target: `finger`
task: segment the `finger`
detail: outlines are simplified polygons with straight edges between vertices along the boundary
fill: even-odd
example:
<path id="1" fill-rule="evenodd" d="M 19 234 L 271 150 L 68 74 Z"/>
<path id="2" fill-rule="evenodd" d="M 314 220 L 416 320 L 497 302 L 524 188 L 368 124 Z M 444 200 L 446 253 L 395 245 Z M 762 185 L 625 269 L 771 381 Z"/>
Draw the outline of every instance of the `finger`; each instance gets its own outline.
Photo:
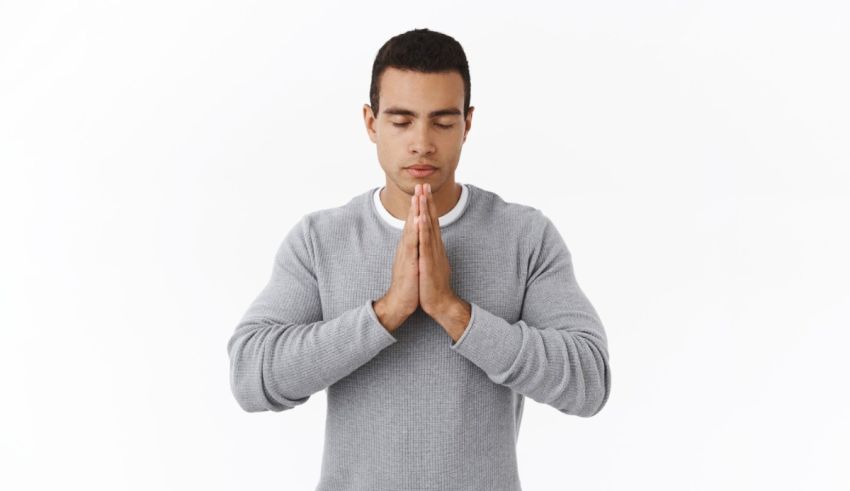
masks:
<path id="1" fill-rule="evenodd" d="M 419 194 L 419 207 L 420 211 L 419 220 L 419 231 L 420 257 L 430 252 L 430 241 L 429 218 L 427 212 L 428 209 L 425 202 L 426 198 L 424 194 Z"/>
<path id="2" fill-rule="evenodd" d="M 405 219 L 404 230 L 405 234 L 408 238 L 412 237 L 413 233 L 418 233 L 416 229 L 416 221 L 415 223 L 416 214 L 415 212 L 416 208 L 415 197 L 411 195 L 410 205 L 406 220 Z"/>
<path id="3" fill-rule="evenodd" d="M 414 222 L 418 224 L 420 212 L 419 206 L 420 184 L 415 185 L 413 198 L 414 204 L 414 213 L 415 217 Z"/>
<path id="4" fill-rule="evenodd" d="M 416 248 L 418 240 L 418 225 L 417 221 L 418 211 L 418 197 L 414 194 L 411 199 L 407 220 L 405 222 L 404 229 L 405 236 L 409 247 Z"/>
<path id="5" fill-rule="evenodd" d="M 436 204 L 432 194 L 430 192 L 430 184 L 428 184 L 425 191 L 426 197 L 426 205 L 429 211 L 430 220 L 429 221 L 429 246 L 431 251 L 435 258 L 439 255 L 444 254 L 444 249 L 442 241 L 438 214 L 436 208 Z"/>
<path id="6" fill-rule="evenodd" d="M 433 260 L 437 260 L 437 257 L 442 253 L 439 223 L 438 219 L 436 216 L 436 207 L 427 203 L 427 197 L 425 205 L 429 210 L 429 216 L 430 218 L 427 223 L 428 235 L 428 249 Z M 430 202 L 434 202 L 432 198 Z"/>
<path id="7" fill-rule="evenodd" d="M 435 241 L 441 237 L 440 234 L 439 219 L 436 208 L 436 205 L 431 192 L 430 184 L 428 184 L 427 189 L 427 203 L 431 219 L 432 231 Z"/>

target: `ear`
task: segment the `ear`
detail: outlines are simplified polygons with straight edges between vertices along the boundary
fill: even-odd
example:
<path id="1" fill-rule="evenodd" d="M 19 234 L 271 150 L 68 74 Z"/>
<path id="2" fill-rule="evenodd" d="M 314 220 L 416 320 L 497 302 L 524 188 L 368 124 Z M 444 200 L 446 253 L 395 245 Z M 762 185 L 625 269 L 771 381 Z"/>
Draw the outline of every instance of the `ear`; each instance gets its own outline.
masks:
<path id="1" fill-rule="evenodd" d="M 375 144 L 377 137 L 375 127 L 376 119 L 373 110 L 369 104 L 364 104 L 362 109 L 363 113 L 364 123 L 366 127 L 367 133 L 371 141 Z"/>
<path id="2" fill-rule="evenodd" d="M 465 142 L 469 131 L 471 129 L 473 112 L 475 108 L 474 106 L 470 106 L 467 111 L 467 113 L 465 121 L 465 125 L 463 142 Z"/>

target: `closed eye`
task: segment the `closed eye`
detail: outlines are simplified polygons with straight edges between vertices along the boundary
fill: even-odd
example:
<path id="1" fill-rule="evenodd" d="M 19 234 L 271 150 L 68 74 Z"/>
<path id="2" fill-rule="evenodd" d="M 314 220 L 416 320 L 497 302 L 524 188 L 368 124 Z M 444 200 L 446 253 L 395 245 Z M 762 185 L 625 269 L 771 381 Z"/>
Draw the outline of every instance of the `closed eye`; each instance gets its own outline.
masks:
<path id="1" fill-rule="evenodd" d="M 443 124 L 435 123 L 435 125 L 441 128 L 446 129 L 450 128 L 454 126 L 454 124 L 445 125 Z M 407 122 L 403 123 L 391 123 L 396 127 L 404 127 L 410 124 L 410 122 Z"/>

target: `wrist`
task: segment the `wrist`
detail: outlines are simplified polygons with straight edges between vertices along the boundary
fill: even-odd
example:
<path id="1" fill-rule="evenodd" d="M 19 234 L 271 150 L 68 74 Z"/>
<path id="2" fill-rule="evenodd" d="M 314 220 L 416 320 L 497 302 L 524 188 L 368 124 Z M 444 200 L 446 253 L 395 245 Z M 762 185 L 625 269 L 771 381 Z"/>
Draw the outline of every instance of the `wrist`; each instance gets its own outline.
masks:
<path id="1" fill-rule="evenodd" d="M 406 320 L 407 316 L 399 312 L 400 311 L 392 306 L 394 305 L 386 296 L 372 302 L 373 308 L 380 322 L 388 331 L 393 332 Z"/>
<path id="2" fill-rule="evenodd" d="M 471 318 L 471 304 L 456 296 L 454 296 L 444 302 L 437 308 L 432 316 L 444 329 L 454 341 L 458 340 L 465 330 Z"/>

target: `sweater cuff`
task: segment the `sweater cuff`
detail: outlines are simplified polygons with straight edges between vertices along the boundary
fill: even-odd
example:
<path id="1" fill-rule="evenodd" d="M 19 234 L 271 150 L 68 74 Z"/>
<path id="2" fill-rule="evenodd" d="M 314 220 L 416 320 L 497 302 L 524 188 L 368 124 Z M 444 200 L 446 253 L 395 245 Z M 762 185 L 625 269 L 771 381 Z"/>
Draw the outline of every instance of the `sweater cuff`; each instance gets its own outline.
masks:
<path id="1" fill-rule="evenodd" d="M 474 302 L 470 302 L 472 307 L 470 322 L 457 342 L 451 343 L 450 348 L 471 361 L 478 366 L 488 374 L 496 375 L 504 373 L 510 369 L 517 357 L 522 344 L 523 334 L 520 326 L 510 324 L 504 319 L 489 312 Z"/>

